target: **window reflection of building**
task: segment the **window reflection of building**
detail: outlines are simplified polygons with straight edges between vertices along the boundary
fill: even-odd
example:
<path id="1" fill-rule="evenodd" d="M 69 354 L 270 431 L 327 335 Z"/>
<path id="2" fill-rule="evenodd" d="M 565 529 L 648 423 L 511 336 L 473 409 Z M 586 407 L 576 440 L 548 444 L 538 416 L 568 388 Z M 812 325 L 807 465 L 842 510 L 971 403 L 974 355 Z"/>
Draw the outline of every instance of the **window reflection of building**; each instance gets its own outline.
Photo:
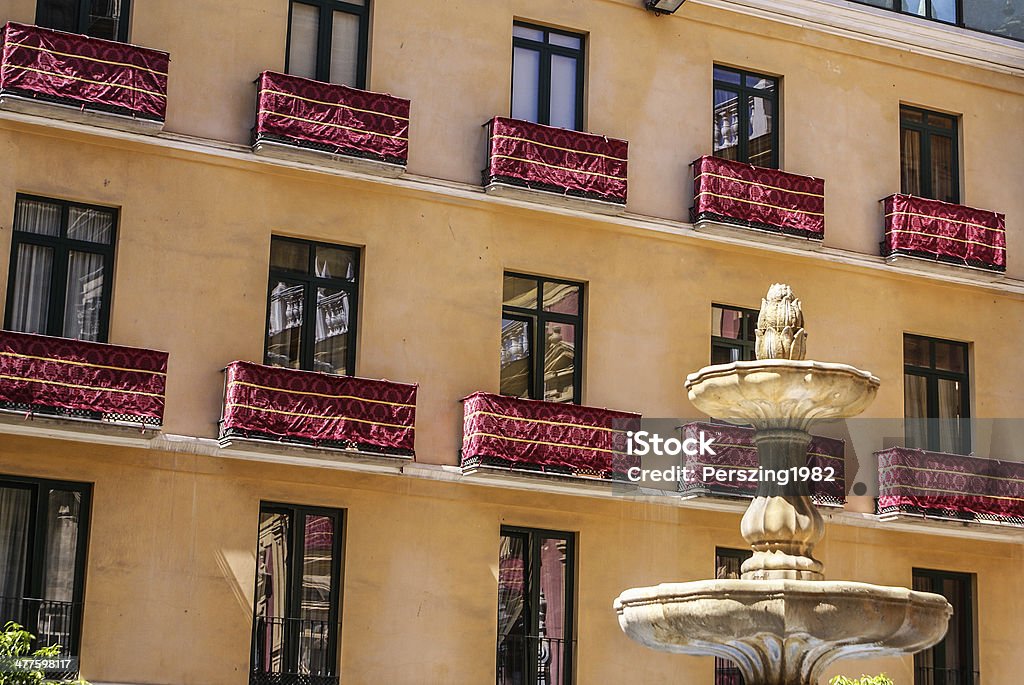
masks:
<path id="1" fill-rule="evenodd" d="M 774 168 L 778 166 L 777 135 L 777 102 L 778 80 L 771 77 L 715 65 L 713 85 L 714 94 L 713 117 L 713 154 L 718 157 L 765 167 Z"/>

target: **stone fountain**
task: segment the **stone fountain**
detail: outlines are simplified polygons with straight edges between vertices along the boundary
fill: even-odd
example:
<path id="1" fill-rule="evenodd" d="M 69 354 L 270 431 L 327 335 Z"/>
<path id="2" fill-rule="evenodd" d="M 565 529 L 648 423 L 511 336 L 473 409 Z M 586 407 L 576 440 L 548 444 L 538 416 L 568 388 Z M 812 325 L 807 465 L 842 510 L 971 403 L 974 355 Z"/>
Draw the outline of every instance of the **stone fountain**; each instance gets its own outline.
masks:
<path id="1" fill-rule="evenodd" d="M 626 590 L 613 602 L 623 632 L 649 648 L 685 654 L 715 656 L 731 660 L 742 672 L 746 685 L 817 685 L 826 668 L 839 658 L 908 655 L 933 646 L 944 637 L 953 607 L 940 595 L 855 582 L 824 580 L 823 565 L 812 554 L 824 533 L 824 521 L 811 500 L 806 480 L 786 484 L 763 479 L 741 522 L 741 533 L 754 552 L 742 566 L 742 578 L 675 583 Z M 705 367 L 685 380 L 690 400 L 701 411 L 734 423 L 753 425 L 761 469 L 779 470 L 805 466 L 812 421 L 857 416 L 873 401 L 880 383 L 877 377 L 848 365 L 804 360 L 806 339 L 800 303 L 788 285 L 774 284 L 762 302 L 756 333 L 757 360 Z"/>

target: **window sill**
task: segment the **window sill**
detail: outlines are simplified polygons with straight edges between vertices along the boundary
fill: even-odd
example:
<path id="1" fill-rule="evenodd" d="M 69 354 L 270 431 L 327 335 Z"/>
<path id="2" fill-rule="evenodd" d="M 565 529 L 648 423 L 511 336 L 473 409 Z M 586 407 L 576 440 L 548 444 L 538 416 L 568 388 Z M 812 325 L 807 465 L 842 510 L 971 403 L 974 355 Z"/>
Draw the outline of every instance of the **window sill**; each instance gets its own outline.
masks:
<path id="1" fill-rule="evenodd" d="M 262 140 L 255 143 L 252 147 L 253 154 L 289 161 L 306 163 L 318 166 L 349 170 L 389 178 L 397 178 L 405 172 L 405 166 L 371 159 L 335 153 L 283 143 Z"/>
<path id="2" fill-rule="evenodd" d="M 748 241 L 754 241 L 811 251 L 820 251 L 822 247 L 822 239 L 812 238 L 786 234 L 779 231 L 766 229 L 755 226 L 748 226 L 703 219 L 696 221 L 693 225 L 693 229 L 698 232 L 719 237 L 736 238 Z"/>

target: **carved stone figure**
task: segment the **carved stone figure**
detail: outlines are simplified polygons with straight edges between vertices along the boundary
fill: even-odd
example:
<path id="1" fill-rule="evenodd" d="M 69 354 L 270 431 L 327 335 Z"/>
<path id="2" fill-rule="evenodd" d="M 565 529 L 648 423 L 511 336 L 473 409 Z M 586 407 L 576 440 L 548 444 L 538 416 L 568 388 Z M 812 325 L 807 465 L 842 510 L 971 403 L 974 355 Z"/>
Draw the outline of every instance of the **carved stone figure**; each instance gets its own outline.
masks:
<path id="1" fill-rule="evenodd" d="M 755 350 L 758 359 L 777 359 L 804 360 L 806 353 L 806 332 L 803 327 L 803 318 L 800 300 L 795 297 L 789 284 L 772 284 L 762 302 L 757 324 Z"/>

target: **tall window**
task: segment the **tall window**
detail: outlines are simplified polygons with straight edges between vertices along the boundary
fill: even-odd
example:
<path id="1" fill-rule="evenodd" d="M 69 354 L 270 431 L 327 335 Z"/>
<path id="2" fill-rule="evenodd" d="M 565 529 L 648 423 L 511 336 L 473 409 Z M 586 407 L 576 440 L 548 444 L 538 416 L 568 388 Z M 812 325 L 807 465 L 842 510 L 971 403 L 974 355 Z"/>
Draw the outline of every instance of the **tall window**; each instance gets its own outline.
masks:
<path id="1" fill-rule="evenodd" d="M 23 195 L 16 198 L 10 274 L 4 327 L 8 330 L 105 342 L 108 328 L 117 211 L 113 209 Z"/>
<path id="2" fill-rule="evenodd" d="M 287 74 L 359 88 L 366 88 L 366 72 L 369 26 L 369 0 L 291 0 L 286 66 Z"/>
<path id="3" fill-rule="evenodd" d="M 583 284 L 507 272 L 504 276 L 501 342 L 501 371 L 500 392 L 504 395 L 561 402 L 580 402 L 582 371 L 583 321 L 582 308 Z"/>
<path id="4" fill-rule="evenodd" d="M 36 638 L 36 647 L 61 644 L 64 654 L 78 655 L 82 607 L 91 486 L 87 484 L 0 476 L 0 626 L 12 620 L 26 627 Z"/>
<path id="5" fill-rule="evenodd" d="M 250 684 L 255 685 L 335 685 L 338 681 L 337 657 L 340 622 L 339 606 L 342 544 L 342 514 L 340 510 L 263 503 L 260 508 L 259 536 L 256 551 L 255 599 Z"/>
<path id="6" fill-rule="evenodd" d="M 779 118 L 778 79 L 756 73 L 715 65 L 713 72 L 714 101 L 713 122 L 713 156 L 776 169 L 779 164 L 779 147 L 778 124 Z"/>
<path id="7" fill-rule="evenodd" d="M 337 374 L 353 374 L 355 361 L 355 328 L 358 291 L 359 250 L 352 248 L 274 236 L 271 245 L 265 364 Z"/>
<path id="8" fill-rule="evenodd" d="M 571 533 L 502 527 L 499 551 L 497 685 L 569 685 L 573 682 L 574 652 L 574 614 L 575 536 Z"/>
<path id="9" fill-rule="evenodd" d="M 957 128 L 957 117 L 931 112 L 908 106 L 900 106 L 901 144 L 901 192 L 922 197 L 955 203 L 960 202 L 959 183 Z"/>
<path id="10" fill-rule="evenodd" d="M 755 348 L 755 333 L 759 311 L 718 305 L 712 305 L 711 364 L 723 364 L 739 361 L 748 361 L 756 359 Z"/>
<path id="11" fill-rule="evenodd" d="M 961 26 L 975 30 L 1020 40 L 1024 39 L 1024 11 L 1019 0 L 854 0 L 862 3 L 940 22 Z"/>
<path id="12" fill-rule="evenodd" d="M 36 24 L 45 27 L 114 41 L 127 42 L 128 38 L 130 0 L 37 0 L 36 15 Z"/>
<path id="13" fill-rule="evenodd" d="M 749 549 L 716 548 L 715 567 L 715 579 L 739 579 L 741 575 L 741 569 L 742 563 L 751 557 L 752 553 Z M 732 661 L 715 656 L 714 685 L 744 685 L 744 680 L 741 672 Z"/>
<path id="14" fill-rule="evenodd" d="M 914 685 L 975 685 L 978 681 L 975 665 L 974 611 L 972 587 L 974 578 L 968 574 L 922 569 L 913 569 L 913 590 L 934 593 L 944 596 L 953 608 L 946 635 L 940 643 L 914 656 L 915 670 Z"/>
<path id="15" fill-rule="evenodd" d="M 516 119 L 581 131 L 583 127 L 584 35 L 577 34 L 519 22 L 515 22 L 513 28 L 513 59 L 511 116 Z"/>
<path id="16" fill-rule="evenodd" d="M 969 425 L 970 405 L 968 357 L 968 345 L 964 343 L 906 334 L 904 338 L 904 365 L 906 440 L 908 447 L 959 454 L 969 454 L 971 441 Z"/>

